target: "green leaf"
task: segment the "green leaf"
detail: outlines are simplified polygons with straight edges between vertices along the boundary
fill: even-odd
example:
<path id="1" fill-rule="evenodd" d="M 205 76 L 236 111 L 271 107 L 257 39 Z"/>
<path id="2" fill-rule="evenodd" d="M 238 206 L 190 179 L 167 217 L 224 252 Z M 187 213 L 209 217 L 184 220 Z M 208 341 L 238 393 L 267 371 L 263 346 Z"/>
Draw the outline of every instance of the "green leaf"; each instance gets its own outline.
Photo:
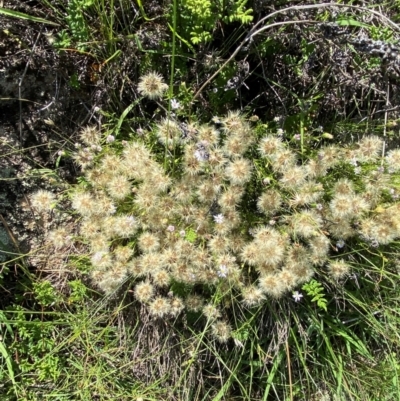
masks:
<path id="1" fill-rule="evenodd" d="M 355 26 L 359 27 L 368 28 L 370 27 L 370 25 L 360 22 L 352 18 L 341 18 L 336 21 L 336 23 L 340 26 Z"/>
<path id="2" fill-rule="evenodd" d="M 325 299 L 319 299 L 317 302 L 318 307 L 319 307 L 325 311 L 326 313 L 327 311 L 327 303 Z"/>
<path id="3" fill-rule="evenodd" d="M 185 236 L 185 239 L 190 242 L 193 243 L 194 243 L 197 237 L 197 234 L 191 227 L 187 232 Z"/>

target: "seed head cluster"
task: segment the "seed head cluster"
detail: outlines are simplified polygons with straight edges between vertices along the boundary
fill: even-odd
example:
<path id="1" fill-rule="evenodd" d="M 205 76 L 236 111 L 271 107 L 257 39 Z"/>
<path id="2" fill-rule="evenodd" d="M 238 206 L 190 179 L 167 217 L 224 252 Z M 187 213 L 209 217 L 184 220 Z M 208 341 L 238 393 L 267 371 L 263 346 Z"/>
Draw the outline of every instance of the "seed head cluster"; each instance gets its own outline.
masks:
<path id="1" fill-rule="evenodd" d="M 164 119 L 155 126 L 153 136 L 141 136 L 124 145 L 122 150 L 113 150 L 114 144 L 107 145 L 107 151 L 85 170 L 85 185 L 71 193 L 72 208 L 81 218 L 79 240 L 90 249 L 91 276 L 94 283 L 105 292 L 114 292 L 125 282 L 132 282 L 134 297 L 147 307 L 151 315 L 158 318 L 175 317 L 185 309 L 192 313 L 201 313 L 212 323 L 212 334 L 219 342 L 226 342 L 232 332 L 229 324 L 222 320 L 223 306 L 204 296 L 201 287 L 229 290 L 247 309 L 258 306 L 268 299 L 280 299 L 315 276 L 326 278 L 337 284 L 347 279 L 353 267 L 345 253 L 341 254 L 336 244 L 340 242 L 346 246 L 362 243 L 367 247 L 385 246 L 400 237 L 400 205 L 393 194 L 397 191 L 390 176 L 400 171 L 400 154 L 397 148 L 382 158 L 382 140 L 374 136 L 366 136 L 356 144 L 346 146 L 331 145 L 318 149 L 307 158 L 300 158 L 283 137 L 265 129 L 261 136 L 239 112 L 232 112 L 208 125 L 192 123 L 189 128 L 172 119 Z M 166 88 L 159 74 L 151 73 L 141 79 L 138 91 L 150 98 L 159 98 Z M 51 208 L 54 198 L 51 194 L 42 192 L 31 196 L 33 206 L 39 210 Z M 52 233 L 51 240 L 56 248 L 63 245 L 62 231 Z M 175 295 L 171 292 L 178 282 L 193 291 Z M 171 163 L 160 160 L 160 153 L 175 158 Z M 88 129 L 83 140 L 94 134 Z"/>

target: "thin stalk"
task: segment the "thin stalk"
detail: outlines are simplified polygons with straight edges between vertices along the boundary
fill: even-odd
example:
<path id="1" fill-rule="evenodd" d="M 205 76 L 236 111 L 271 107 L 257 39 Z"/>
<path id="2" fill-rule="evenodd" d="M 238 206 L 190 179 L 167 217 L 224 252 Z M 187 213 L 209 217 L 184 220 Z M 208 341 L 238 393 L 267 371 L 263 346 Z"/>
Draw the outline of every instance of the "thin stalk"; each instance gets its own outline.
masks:
<path id="1" fill-rule="evenodd" d="M 304 154 L 304 111 L 301 112 L 300 123 L 300 139 L 301 151 L 302 157 Z"/>
<path id="2" fill-rule="evenodd" d="M 169 88 L 169 100 L 171 100 L 173 95 L 174 72 L 175 65 L 176 45 L 176 41 L 177 19 L 177 0 L 173 0 L 173 19 L 172 24 L 173 22 L 172 39 L 172 51 L 170 79 Z M 165 149 L 164 160 L 164 167 L 166 170 L 167 164 L 167 156 L 168 148 L 166 145 Z M 171 114 L 171 101 L 168 102 L 168 116 L 172 115 Z M 173 147 L 174 149 L 174 157 L 175 155 L 175 143 Z"/>

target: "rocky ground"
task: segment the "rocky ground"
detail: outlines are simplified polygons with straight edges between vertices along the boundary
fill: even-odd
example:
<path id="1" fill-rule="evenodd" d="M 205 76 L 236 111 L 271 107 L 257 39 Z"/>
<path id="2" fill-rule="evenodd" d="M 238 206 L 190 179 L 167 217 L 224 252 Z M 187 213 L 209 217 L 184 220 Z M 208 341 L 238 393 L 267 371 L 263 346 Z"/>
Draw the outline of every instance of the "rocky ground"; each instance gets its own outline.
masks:
<path id="1" fill-rule="evenodd" d="M 69 77 L 74 74 L 82 74 L 85 68 L 85 58 L 79 55 L 58 52 L 50 43 L 52 33 L 51 29 L 41 24 L 14 18 L 0 17 L 0 215 L 1 219 L 0 244 L 3 248 L 0 256 L 3 261 L 12 247 L 18 252 L 27 252 L 42 233 L 42 229 L 38 230 L 39 216 L 35 215 L 29 205 L 29 194 L 39 188 L 47 188 L 53 190 L 62 190 L 62 181 L 73 181 L 76 171 L 71 162 L 65 160 L 60 154 L 73 148 L 75 134 L 84 123 L 96 123 L 92 102 L 93 89 L 89 84 L 75 89 Z M 32 9 L 28 5 L 12 1 L 4 3 L 4 7 L 32 14 Z M 77 65 L 81 65 L 81 70 L 75 71 Z M 52 224 L 51 218 L 46 224 Z"/>

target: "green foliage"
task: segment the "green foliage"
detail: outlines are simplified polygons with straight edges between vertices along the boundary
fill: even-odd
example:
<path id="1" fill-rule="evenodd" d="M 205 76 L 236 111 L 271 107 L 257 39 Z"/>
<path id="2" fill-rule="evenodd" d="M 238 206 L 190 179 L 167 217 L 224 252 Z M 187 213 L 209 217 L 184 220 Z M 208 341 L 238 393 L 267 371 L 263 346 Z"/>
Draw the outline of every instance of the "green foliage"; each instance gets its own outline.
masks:
<path id="1" fill-rule="evenodd" d="M 185 239 L 191 243 L 194 243 L 196 241 L 197 237 L 196 231 L 192 228 L 189 228 L 185 233 Z"/>
<path id="2" fill-rule="evenodd" d="M 301 41 L 300 51 L 302 56 L 298 57 L 293 55 L 288 54 L 284 56 L 284 61 L 293 68 L 297 75 L 300 77 L 303 75 L 303 68 L 305 64 L 309 59 L 315 49 L 315 44 L 309 43 L 303 38 Z M 263 46 L 272 46 L 274 45 L 273 41 L 272 43 L 267 40 Z"/>
<path id="3" fill-rule="evenodd" d="M 394 39 L 394 33 L 393 31 L 390 27 L 372 26 L 369 28 L 369 32 L 372 40 L 380 40 L 388 43 L 392 43 Z"/>
<path id="4" fill-rule="evenodd" d="M 60 298 L 57 292 L 50 282 L 46 280 L 33 284 L 34 291 L 35 297 L 39 304 L 43 306 L 49 306 L 55 304 L 58 300 L 59 302 Z"/>
<path id="5" fill-rule="evenodd" d="M 208 43 L 212 38 L 212 34 L 218 21 L 226 23 L 240 22 L 242 24 L 247 24 L 253 20 L 252 11 L 254 10 L 245 8 L 247 0 L 231 0 L 227 2 L 220 0 L 213 1 L 207 0 L 183 0 L 181 5 L 180 16 L 182 23 L 182 28 L 183 32 L 187 32 L 190 39 L 193 44 Z"/>
<path id="6" fill-rule="evenodd" d="M 311 299 L 311 302 L 313 302 L 317 304 L 317 306 L 327 312 L 327 302 L 325 291 L 323 285 L 319 282 L 315 280 L 311 280 L 311 281 L 303 285 L 302 288 Z"/>
<path id="7" fill-rule="evenodd" d="M 70 36 L 67 31 L 67 30 L 64 29 L 59 32 L 56 40 L 53 45 L 57 48 L 69 48 L 71 45 L 71 40 Z"/>
<path id="8" fill-rule="evenodd" d="M 69 0 L 66 11 L 67 15 L 65 19 L 68 25 L 69 30 L 62 30 L 58 35 L 57 39 L 54 44 L 55 47 L 60 48 L 67 48 L 71 46 L 71 44 L 76 44 L 77 50 L 85 50 L 87 46 L 86 42 L 88 42 L 90 37 L 89 27 L 84 16 L 84 12 L 92 6 L 95 0 Z"/>
<path id="9" fill-rule="evenodd" d="M 72 89 L 78 90 L 80 88 L 80 84 L 78 76 L 76 73 L 73 73 L 70 78 L 69 83 Z"/>
<path id="10" fill-rule="evenodd" d="M 56 380 L 59 376 L 61 372 L 59 357 L 52 353 L 56 344 L 56 340 L 53 335 L 52 323 L 43 322 L 38 318 L 28 318 L 29 314 L 19 306 L 12 317 L 11 312 L 7 312 L 7 316 L 11 317 L 14 324 L 15 336 L 15 341 L 9 344 L 10 351 L 18 354 L 18 370 L 27 375 L 23 377 L 28 383 L 34 380 L 29 378 L 29 373 L 36 372 L 39 381 Z"/>
<path id="11" fill-rule="evenodd" d="M 81 280 L 73 280 L 68 283 L 71 289 L 71 292 L 69 297 L 68 300 L 69 303 L 78 303 L 82 302 L 85 298 L 87 294 L 87 287 L 83 284 Z"/>

